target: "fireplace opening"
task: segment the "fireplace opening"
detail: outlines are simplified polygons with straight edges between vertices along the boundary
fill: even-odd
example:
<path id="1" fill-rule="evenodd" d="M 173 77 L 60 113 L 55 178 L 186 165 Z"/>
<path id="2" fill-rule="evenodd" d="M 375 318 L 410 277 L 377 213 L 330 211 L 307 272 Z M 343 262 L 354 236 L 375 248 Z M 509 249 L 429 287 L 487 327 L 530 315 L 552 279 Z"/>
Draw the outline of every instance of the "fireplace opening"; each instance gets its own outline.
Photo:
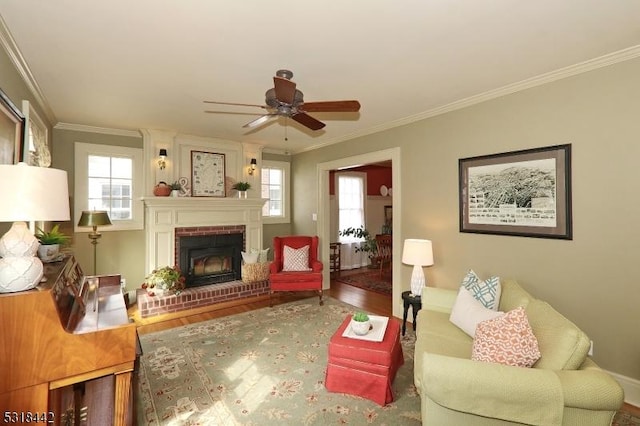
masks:
<path id="1" fill-rule="evenodd" d="M 179 265 L 186 278 L 186 288 L 226 282 L 241 279 L 241 252 L 243 248 L 244 240 L 242 232 L 234 234 L 186 236 L 179 237 L 180 252 L 179 259 Z"/>

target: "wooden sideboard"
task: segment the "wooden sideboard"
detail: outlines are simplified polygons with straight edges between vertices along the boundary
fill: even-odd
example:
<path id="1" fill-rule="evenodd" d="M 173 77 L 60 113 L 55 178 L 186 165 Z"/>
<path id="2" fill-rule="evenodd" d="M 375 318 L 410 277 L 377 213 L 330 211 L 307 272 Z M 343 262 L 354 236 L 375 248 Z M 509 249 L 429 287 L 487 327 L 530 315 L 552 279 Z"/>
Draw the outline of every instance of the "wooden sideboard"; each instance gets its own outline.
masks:
<path id="1" fill-rule="evenodd" d="M 133 422 L 131 382 L 137 354 L 137 338 L 135 325 L 128 320 L 126 306 L 121 292 L 119 275 L 84 276 L 80 267 L 72 255 L 62 261 L 45 265 L 44 276 L 46 280 L 32 290 L 22 292 L 0 294 L 0 413 L 7 424 L 31 424 L 35 415 L 41 424 L 43 419 L 52 424 L 100 424 L 127 425 Z"/>

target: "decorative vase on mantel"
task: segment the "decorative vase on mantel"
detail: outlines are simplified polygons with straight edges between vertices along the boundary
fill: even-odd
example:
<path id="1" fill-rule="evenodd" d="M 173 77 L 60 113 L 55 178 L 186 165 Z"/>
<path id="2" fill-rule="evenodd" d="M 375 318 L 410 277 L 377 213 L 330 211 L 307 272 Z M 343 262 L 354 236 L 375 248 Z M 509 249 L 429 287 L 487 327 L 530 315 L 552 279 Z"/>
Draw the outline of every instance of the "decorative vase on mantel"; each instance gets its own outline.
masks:
<path id="1" fill-rule="evenodd" d="M 242 199 L 246 199 L 247 197 L 247 191 L 237 191 L 238 195 L 238 198 Z"/>

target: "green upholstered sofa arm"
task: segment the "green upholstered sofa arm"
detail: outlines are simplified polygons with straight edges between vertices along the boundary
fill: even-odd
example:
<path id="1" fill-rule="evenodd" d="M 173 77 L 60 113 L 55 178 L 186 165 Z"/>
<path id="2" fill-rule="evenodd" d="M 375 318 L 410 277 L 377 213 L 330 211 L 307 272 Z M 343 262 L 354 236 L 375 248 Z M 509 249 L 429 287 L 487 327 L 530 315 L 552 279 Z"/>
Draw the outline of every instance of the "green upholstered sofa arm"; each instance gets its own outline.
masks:
<path id="1" fill-rule="evenodd" d="M 624 394 L 622 389 L 617 383 L 614 378 L 604 371 L 597 367 L 591 359 L 587 358 L 579 370 L 560 370 L 555 372 L 559 378 L 563 390 L 565 406 L 593 410 L 608 410 L 615 411 L 619 409 L 624 399 Z"/>
<path id="2" fill-rule="evenodd" d="M 423 287 L 423 291 L 421 297 L 423 309 L 427 309 L 438 312 L 450 313 L 455 302 L 458 291 L 456 290 L 447 289 L 431 287 Z"/>
<path id="3" fill-rule="evenodd" d="M 423 386 L 421 397 L 430 399 L 437 404 L 456 411 L 513 422 L 535 425 L 561 425 L 563 416 L 563 393 L 560 381 L 554 371 L 510 366 L 499 364 L 481 362 L 429 353 L 423 353 Z"/>

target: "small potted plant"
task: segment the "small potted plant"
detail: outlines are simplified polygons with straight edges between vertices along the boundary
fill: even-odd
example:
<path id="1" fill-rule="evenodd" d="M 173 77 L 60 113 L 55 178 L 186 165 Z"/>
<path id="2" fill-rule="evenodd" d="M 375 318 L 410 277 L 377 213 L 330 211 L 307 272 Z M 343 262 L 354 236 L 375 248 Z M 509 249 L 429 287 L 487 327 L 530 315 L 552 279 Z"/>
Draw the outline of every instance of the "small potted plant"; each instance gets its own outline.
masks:
<path id="1" fill-rule="evenodd" d="M 232 189 L 234 189 L 238 191 L 238 197 L 241 198 L 247 198 L 247 190 L 251 188 L 251 186 L 249 182 L 238 182 L 233 185 Z"/>
<path id="2" fill-rule="evenodd" d="M 362 312 L 357 312 L 352 316 L 352 320 L 350 325 L 353 332 L 357 335 L 361 336 L 366 335 L 370 331 L 371 327 L 371 322 L 369 317 L 366 313 Z"/>
<path id="3" fill-rule="evenodd" d="M 169 293 L 179 294 L 185 287 L 185 282 L 186 280 L 177 266 L 172 267 L 166 266 L 161 268 L 153 270 L 145 279 L 145 280 L 141 287 L 147 290 L 147 292 L 150 296 L 159 295 L 163 295 Z"/>
<path id="4" fill-rule="evenodd" d="M 39 240 L 40 244 L 38 251 L 38 257 L 45 262 L 51 262 L 57 260 L 60 256 L 60 246 L 68 243 L 70 237 L 59 231 L 59 225 L 55 224 L 48 233 L 40 228 L 36 229 L 35 237 Z"/>
<path id="5" fill-rule="evenodd" d="M 169 186 L 171 190 L 170 196 L 174 197 L 178 197 L 182 188 L 182 186 L 176 181 L 172 183 Z"/>

